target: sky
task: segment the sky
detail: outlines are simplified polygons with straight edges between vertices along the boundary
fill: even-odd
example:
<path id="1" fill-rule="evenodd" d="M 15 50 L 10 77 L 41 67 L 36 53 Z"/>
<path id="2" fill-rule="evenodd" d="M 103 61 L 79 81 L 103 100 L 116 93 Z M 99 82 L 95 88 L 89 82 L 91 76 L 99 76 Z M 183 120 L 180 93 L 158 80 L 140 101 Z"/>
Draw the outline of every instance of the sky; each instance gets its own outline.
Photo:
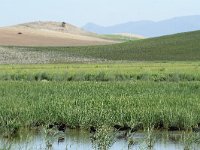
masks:
<path id="1" fill-rule="evenodd" d="M 78 26 L 82 26 L 90 22 L 105 26 L 107 26 L 132 21 L 149 20 L 158 21 L 180 16 L 200 15 L 200 0 L 0 0 L 0 26 L 4 26 L 17 24 L 26 22 L 39 21 L 64 21 Z"/>

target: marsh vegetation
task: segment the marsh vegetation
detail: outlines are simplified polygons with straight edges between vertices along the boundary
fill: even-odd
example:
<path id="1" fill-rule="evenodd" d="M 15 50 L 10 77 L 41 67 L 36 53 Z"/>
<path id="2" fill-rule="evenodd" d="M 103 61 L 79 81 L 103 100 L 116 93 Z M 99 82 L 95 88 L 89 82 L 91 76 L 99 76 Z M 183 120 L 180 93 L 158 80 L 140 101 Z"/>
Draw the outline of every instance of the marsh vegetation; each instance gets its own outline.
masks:
<path id="1" fill-rule="evenodd" d="M 180 132 L 186 135 L 181 136 L 181 148 L 190 149 L 194 149 L 198 148 L 199 141 L 200 121 L 200 86 L 199 37 L 199 31 L 195 32 L 185 33 L 157 38 L 134 41 L 113 45 L 104 46 L 66 47 L 0 47 L 0 91 L 0 129 L 3 141 L 13 138 L 21 132 L 24 128 L 29 130 L 43 128 L 44 137 L 43 144 L 51 148 L 54 144 L 56 140 L 63 141 L 66 137 L 62 135 L 69 129 L 84 130 L 90 133 L 92 145 L 91 149 L 112 149 L 116 142 L 116 137 L 124 140 L 129 149 L 133 148 L 139 141 L 133 135 L 143 132 L 144 134 L 142 142 L 145 149 L 156 149 L 156 143 L 158 146 L 158 141 L 153 134 L 158 131 L 164 131 L 169 133 L 173 131 Z M 3 149 L 9 149 L 9 146 Z M 172 139 L 177 140 L 176 137 Z"/>

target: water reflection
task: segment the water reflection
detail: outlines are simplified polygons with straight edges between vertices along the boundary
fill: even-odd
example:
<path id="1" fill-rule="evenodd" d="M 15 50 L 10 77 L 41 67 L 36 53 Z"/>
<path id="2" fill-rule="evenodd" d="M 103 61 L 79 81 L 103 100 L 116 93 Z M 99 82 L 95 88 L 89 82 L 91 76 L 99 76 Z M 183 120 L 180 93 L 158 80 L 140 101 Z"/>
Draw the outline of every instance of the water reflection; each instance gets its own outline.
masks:
<path id="1" fill-rule="evenodd" d="M 36 129 L 34 130 L 22 130 L 16 137 L 10 138 L 4 138 L 1 135 L 0 142 L 0 149 L 23 150 L 45 150 L 43 149 L 50 150 L 91 150 L 98 147 L 94 146 L 94 143 L 92 139 L 93 135 L 87 131 L 83 130 L 71 130 L 67 129 L 65 133 L 60 132 L 56 131 L 48 131 L 49 133 L 46 132 L 42 129 Z M 146 150 L 146 149 L 153 150 L 185 150 L 189 149 L 196 150 L 200 150 L 200 146 L 198 145 L 200 137 L 198 133 L 171 132 L 154 132 L 150 136 L 146 133 L 142 132 L 139 132 L 132 134 L 127 138 L 123 136 L 125 132 L 118 132 L 115 136 L 113 144 L 109 150 Z M 148 139 L 149 136 L 152 139 Z"/>

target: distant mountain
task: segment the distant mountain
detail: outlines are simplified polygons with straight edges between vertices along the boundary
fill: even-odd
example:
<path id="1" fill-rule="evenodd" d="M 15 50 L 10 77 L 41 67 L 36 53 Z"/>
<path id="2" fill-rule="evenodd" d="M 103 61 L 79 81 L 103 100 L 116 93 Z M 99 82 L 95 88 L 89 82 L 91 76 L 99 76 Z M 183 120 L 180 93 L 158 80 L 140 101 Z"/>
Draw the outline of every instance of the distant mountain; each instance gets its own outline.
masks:
<path id="1" fill-rule="evenodd" d="M 111 26 L 106 27 L 97 25 L 92 23 L 89 23 L 82 27 L 86 30 L 88 31 L 93 32 L 100 34 L 104 34 L 123 33 L 129 33 L 141 35 L 147 37 L 153 37 L 172 34 L 183 32 L 186 32 L 191 31 L 200 30 L 200 15 L 196 15 L 194 16 L 190 16 L 178 17 L 170 19 L 157 22 L 145 20 L 144 21 L 132 22 L 125 23 Z"/>

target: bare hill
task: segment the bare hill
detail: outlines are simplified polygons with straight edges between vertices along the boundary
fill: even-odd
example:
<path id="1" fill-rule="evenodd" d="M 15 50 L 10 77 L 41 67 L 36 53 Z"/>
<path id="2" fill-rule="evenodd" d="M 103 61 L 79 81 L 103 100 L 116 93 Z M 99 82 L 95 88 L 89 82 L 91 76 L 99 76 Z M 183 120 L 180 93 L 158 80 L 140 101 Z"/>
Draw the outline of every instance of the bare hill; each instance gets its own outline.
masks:
<path id="1" fill-rule="evenodd" d="M 67 33 L 81 35 L 95 35 L 95 33 L 89 32 L 86 31 L 73 25 L 63 22 L 54 22 L 50 21 L 44 22 L 39 21 L 37 22 L 33 22 L 21 24 L 15 26 L 15 27 L 19 27 L 35 29 L 46 30 L 62 32 L 63 33 Z"/>
<path id="2" fill-rule="evenodd" d="M 92 45 L 98 45 L 111 44 L 116 43 L 115 41 L 111 40 L 102 39 L 94 36 L 97 34 L 87 32 L 79 28 L 69 24 L 60 22 L 33 22 L 31 23 L 21 24 L 16 26 L 6 27 L 0 28 L 0 45 L 4 45 L 25 46 L 71 46 Z"/>

